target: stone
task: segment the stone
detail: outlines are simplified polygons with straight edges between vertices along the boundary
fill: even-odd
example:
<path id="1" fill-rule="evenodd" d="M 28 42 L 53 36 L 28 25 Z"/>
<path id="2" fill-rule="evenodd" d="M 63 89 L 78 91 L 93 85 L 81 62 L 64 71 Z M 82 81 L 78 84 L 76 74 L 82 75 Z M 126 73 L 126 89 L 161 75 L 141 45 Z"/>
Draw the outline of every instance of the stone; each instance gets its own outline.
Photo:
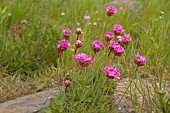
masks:
<path id="1" fill-rule="evenodd" d="M 126 10 L 126 8 L 129 8 L 130 11 L 134 11 L 140 9 L 142 7 L 142 3 L 140 1 L 128 0 L 116 0 L 111 3 L 111 4 L 117 8 L 120 8 L 122 10 Z"/>
<path id="2" fill-rule="evenodd" d="M 50 105 L 50 99 L 53 98 L 57 98 L 59 95 L 59 90 L 56 88 L 52 88 L 54 89 L 48 89 L 50 90 L 40 92 L 35 94 L 28 95 L 26 96 L 16 98 L 18 99 L 8 101 L 0 104 L 0 113 L 44 113 L 43 110 L 46 107 Z"/>

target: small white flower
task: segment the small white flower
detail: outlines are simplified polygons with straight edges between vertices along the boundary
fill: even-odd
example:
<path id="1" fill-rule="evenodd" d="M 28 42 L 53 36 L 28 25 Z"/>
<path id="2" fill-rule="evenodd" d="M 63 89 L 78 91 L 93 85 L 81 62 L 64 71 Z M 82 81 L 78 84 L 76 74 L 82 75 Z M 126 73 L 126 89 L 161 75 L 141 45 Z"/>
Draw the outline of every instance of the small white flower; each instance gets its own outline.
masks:
<path id="1" fill-rule="evenodd" d="M 60 14 L 63 16 L 66 14 L 63 12 Z"/>

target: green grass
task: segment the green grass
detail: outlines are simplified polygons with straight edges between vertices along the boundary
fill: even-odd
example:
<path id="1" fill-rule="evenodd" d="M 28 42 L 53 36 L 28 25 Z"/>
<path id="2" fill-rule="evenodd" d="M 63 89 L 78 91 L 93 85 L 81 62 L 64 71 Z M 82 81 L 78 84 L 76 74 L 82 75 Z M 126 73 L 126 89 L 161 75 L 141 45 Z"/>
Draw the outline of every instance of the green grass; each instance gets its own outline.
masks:
<path id="1" fill-rule="evenodd" d="M 112 0 L 11 0 L 0 0 L 0 49 L 1 47 L 0 56 L 0 75 L 6 76 L 16 76 L 23 80 L 30 78 L 41 78 L 41 72 L 44 73 L 48 72 L 48 69 L 52 70 L 58 66 L 59 66 L 56 77 L 62 76 L 64 71 L 73 71 L 69 77 L 72 79 L 78 76 L 78 72 L 75 71 L 78 67 L 74 61 L 72 49 L 68 49 L 60 60 L 57 59 L 57 51 L 56 46 L 58 45 L 58 41 L 64 39 L 62 31 L 64 29 L 71 29 L 72 32 L 69 40 L 71 44 L 74 44 L 76 39 L 75 29 L 78 27 L 82 28 L 84 34 L 80 37 L 86 41 L 81 48 L 76 52 L 80 53 L 83 52 L 92 55 L 93 53 L 91 43 L 94 40 L 99 40 L 104 41 L 104 33 L 107 31 L 113 31 L 113 24 L 121 24 L 125 29 L 127 34 L 132 35 L 132 41 L 129 45 L 125 56 L 116 59 L 116 60 L 113 64 L 107 56 L 108 50 L 104 49 L 96 55 L 94 64 L 88 68 L 86 70 L 80 78 L 81 82 L 81 77 L 86 76 L 85 81 L 81 83 L 79 87 L 83 87 L 90 86 L 90 89 L 84 90 L 84 96 L 88 98 L 90 94 L 97 94 L 99 99 L 98 103 L 94 97 L 89 104 L 80 104 L 82 95 L 77 97 L 78 99 L 78 104 L 73 107 L 73 103 L 65 104 L 68 107 L 67 110 L 89 110 L 89 112 L 97 112 L 97 110 L 102 110 L 106 107 L 106 112 L 111 109 L 107 106 L 108 101 L 104 96 L 99 94 L 104 90 L 94 85 L 99 85 L 99 81 L 104 81 L 105 77 L 98 78 L 98 75 L 105 76 L 103 69 L 104 66 L 111 65 L 117 68 L 121 71 L 121 76 L 130 76 L 133 72 L 135 66 L 133 62 L 136 54 L 140 54 L 147 57 L 149 61 L 140 71 L 139 75 L 149 76 L 152 75 L 157 77 L 159 82 L 159 89 L 162 90 L 162 86 L 165 82 L 163 78 L 169 75 L 170 71 L 170 56 L 169 58 L 170 50 L 169 51 L 170 44 L 170 22 L 169 20 L 170 16 L 169 12 L 170 8 L 170 1 L 166 0 L 140 0 L 143 4 L 141 9 L 133 12 L 127 8 L 125 11 L 120 10 L 118 6 L 114 6 L 118 9 L 118 13 L 109 19 L 105 26 L 103 35 L 101 36 L 106 16 L 105 7 L 109 5 Z M 22 32 L 18 31 L 15 37 L 13 41 L 13 33 L 10 27 L 14 25 L 18 26 L 23 19 L 29 20 L 29 23 L 23 26 Z M 91 25 L 87 25 L 88 21 L 83 19 L 83 15 L 90 15 L 91 17 L 90 23 L 97 22 L 97 26 Z M 70 93 L 81 90 L 78 88 L 74 90 L 73 85 L 69 90 Z M 91 78 L 97 77 L 99 80 L 92 84 Z M 69 102 L 74 101 L 75 98 L 70 96 Z M 77 26 L 77 22 L 81 22 L 81 26 Z M 93 90 L 95 88 L 99 88 L 99 91 Z M 92 90 L 92 92 L 88 95 L 86 93 Z M 102 107 L 101 102 L 106 103 Z M 64 17 L 60 14 L 64 12 Z M 93 110 L 88 107 L 93 106 Z M 80 93 L 74 94 L 79 96 Z M 49 76 L 51 75 L 47 74 L 45 75 Z M 154 102 L 153 105 L 155 107 Z"/>

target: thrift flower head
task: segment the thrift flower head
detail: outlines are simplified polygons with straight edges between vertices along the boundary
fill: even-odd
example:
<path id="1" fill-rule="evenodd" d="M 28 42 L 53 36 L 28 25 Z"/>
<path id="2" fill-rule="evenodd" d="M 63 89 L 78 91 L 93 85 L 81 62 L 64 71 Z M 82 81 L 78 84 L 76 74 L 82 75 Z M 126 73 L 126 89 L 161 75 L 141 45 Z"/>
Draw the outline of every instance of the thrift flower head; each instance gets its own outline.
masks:
<path id="1" fill-rule="evenodd" d="M 91 17 L 89 16 L 84 16 L 84 19 L 89 20 L 90 20 Z"/>
<path id="2" fill-rule="evenodd" d="M 125 51 L 123 47 L 115 47 L 114 49 L 114 53 L 116 56 L 120 56 L 126 53 L 125 52 Z"/>
<path id="3" fill-rule="evenodd" d="M 11 29 L 12 31 L 16 31 L 16 26 L 12 26 Z"/>
<path id="4" fill-rule="evenodd" d="M 69 44 L 68 40 L 61 40 L 60 42 L 59 40 L 59 45 L 67 48 L 70 47 L 70 42 Z"/>
<path id="5" fill-rule="evenodd" d="M 76 30 L 76 34 L 79 35 L 83 32 L 82 31 L 81 28 L 77 28 Z"/>
<path id="6" fill-rule="evenodd" d="M 68 39 L 71 33 L 71 30 L 62 30 L 66 39 Z"/>
<path id="7" fill-rule="evenodd" d="M 21 22 L 19 23 L 23 24 L 27 24 L 29 22 L 26 20 L 21 20 Z"/>
<path id="8" fill-rule="evenodd" d="M 76 48 L 77 48 L 81 47 L 84 42 L 84 40 L 77 40 L 75 44 Z"/>
<path id="9" fill-rule="evenodd" d="M 139 66 L 143 66 L 144 64 L 148 62 L 148 61 L 144 56 L 136 55 L 135 63 Z"/>
<path id="10" fill-rule="evenodd" d="M 125 43 L 123 44 L 128 45 L 131 40 L 131 36 L 127 35 L 125 35 L 121 37 L 118 41 L 120 43 Z"/>
<path id="11" fill-rule="evenodd" d="M 106 32 L 105 40 L 107 41 L 107 42 L 111 40 L 112 37 L 114 37 L 114 33 L 110 32 Z"/>
<path id="12" fill-rule="evenodd" d="M 80 65 L 80 66 L 85 67 L 89 65 L 89 64 L 93 64 L 92 58 L 88 55 L 83 53 L 81 53 L 77 55 L 76 54 L 75 58 Z"/>
<path id="13" fill-rule="evenodd" d="M 65 80 L 65 87 L 69 87 L 71 83 L 71 81 L 69 80 Z"/>
<path id="14" fill-rule="evenodd" d="M 22 29 L 22 26 L 18 26 L 18 29 Z"/>
<path id="15" fill-rule="evenodd" d="M 106 70 L 107 76 L 107 77 L 111 79 L 115 79 L 119 80 L 120 78 L 120 71 L 118 69 L 114 68 L 111 66 L 108 66 L 104 67 L 105 72 Z"/>
<path id="16" fill-rule="evenodd" d="M 112 6 L 107 6 L 106 8 L 106 12 L 108 16 L 111 16 L 117 13 L 117 9 Z"/>
<path id="17" fill-rule="evenodd" d="M 94 53 L 95 52 L 99 52 L 100 50 L 104 45 L 103 43 L 97 40 L 96 40 L 92 42 L 93 48 Z"/>
<path id="18" fill-rule="evenodd" d="M 117 47 L 120 47 L 119 43 L 113 40 L 111 40 L 110 43 L 110 49 L 113 49 Z"/>
<path id="19" fill-rule="evenodd" d="M 121 25 L 117 24 L 115 24 L 114 27 L 114 32 L 115 36 L 117 36 L 124 32 L 125 31 L 123 27 Z"/>

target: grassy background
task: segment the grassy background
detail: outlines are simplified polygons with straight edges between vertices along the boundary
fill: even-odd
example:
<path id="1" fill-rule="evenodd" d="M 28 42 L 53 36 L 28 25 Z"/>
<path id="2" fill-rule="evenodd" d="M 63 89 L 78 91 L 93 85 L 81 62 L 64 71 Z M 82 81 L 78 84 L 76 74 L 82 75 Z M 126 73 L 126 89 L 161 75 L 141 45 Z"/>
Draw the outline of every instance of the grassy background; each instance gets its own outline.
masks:
<path id="1" fill-rule="evenodd" d="M 78 52 L 83 52 L 91 54 L 91 41 L 96 40 L 103 40 L 104 36 L 100 36 L 106 16 L 105 13 L 105 7 L 111 3 L 111 0 L 89 0 L 91 1 L 83 0 L 69 0 L 65 1 L 61 0 L 19 0 L 15 0 L 11 1 L 7 0 L 2 0 L 0 5 L 1 9 L 0 44 L 1 51 L 0 52 L 0 59 L 1 67 L 0 69 L 1 73 L 6 73 L 10 75 L 17 73 L 21 78 L 25 78 L 26 76 L 31 75 L 39 70 L 56 65 L 57 54 L 56 47 L 59 40 L 63 39 L 62 29 L 71 29 L 72 33 L 69 41 L 73 44 L 75 41 L 75 34 L 74 32 L 77 27 L 83 28 L 84 34 L 85 35 L 81 37 L 85 40 L 85 45 L 89 45 L 81 48 Z M 163 0 L 159 0 L 155 1 L 153 0 L 149 1 L 145 0 L 147 1 L 143 1 L 143 6 L 141 10 L 137 10 L 137 12 L 132 12 L 128 10 L 124 12 L 120 10 L 118 14 L 110 18 L 104 31 L 111 31 L 113 28 L 113 24 L 122 24 L 125 29 L 127 34 L 130 34 L 133 38 L 133 42 L 129 46 L 129 48 L 126 52 L 127 55 L 125 57 L 126 61 L 129 59 L 134 59 L 134 57 L 137 53 L 141 54 L 145 56 L 149 59 L 148 67 L 146 73 L 152 73 L 158 76 L 158 74 L 169 70 L 170 65 L 170 61 L 169 54 L 170 53 L 169 46 L 170 40 L 168 36 L 170 35 L 169 28 L 169 17 L 168 13 L 169 7 L 169 1 Z M 12 41 L 12 36 L 11 25 L 20 25 L 20 20 L 25 19 L 29 20 L 28 24 L 24 26 L 22 33 L 18 34 L 16 37 L 16 41 Z M 93 25 L 93 22 L 97 22 L 98 26 L 87 26 L 87 21 L 83 19 L 84 14 L 92 16 L 90 21 Z M 68 55 L 70 51 L 64 56 L 65 58 L 65 65 L 70 64 Z M 80 21 L 81 25 L 79 26 L 75 24 Z M 63 11 L 65 14 L 63 17 L 61 14 Z M 102 19 L 99 22 L 98 18 Z M 119 9 L 116 5 L 115 7 Z M 164 14 L 161 13 L 162 10 Z"/>

